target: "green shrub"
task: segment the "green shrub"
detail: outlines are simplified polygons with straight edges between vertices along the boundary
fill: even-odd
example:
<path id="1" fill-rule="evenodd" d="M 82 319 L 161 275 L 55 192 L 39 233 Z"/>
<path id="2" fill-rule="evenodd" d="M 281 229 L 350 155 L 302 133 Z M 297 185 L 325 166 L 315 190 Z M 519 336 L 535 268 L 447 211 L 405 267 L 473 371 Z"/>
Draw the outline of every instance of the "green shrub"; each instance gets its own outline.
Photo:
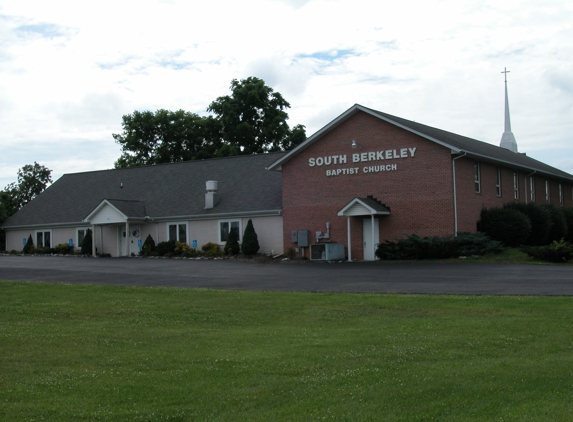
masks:
<path id="1" fill-rule="evenodd" d="M 260 248 L 258 240 L 258 237 L 256 233 L 251 219 L 249 219 L 247 226 L 243 235 L 243 239 L 242 243 L 241 248 L 242 253 L 246 255 L 251 256 L 257 253 Z"/>
<path id="2" fill-rule="evenodd" d="M 565 216 L 562 210 L 550 204 L 546 204 L 546 205 L 541 206 L 546 209 L 550 218 L 550 227 L 548 235 L 548 242 L 560 241 L 566 237 L 568 228 Z"/>
<path id="3" fill-rule="evenodd" d="M 483 233 L 465 233 L 458 233 L 458 234 L 454 241 L 456 245 L 456 256 L 472 256 L 495 255 L 503 252 L 504 248 L 502 242 L 490 239 L 488 236 Z"/>
<path id="4" fill-rule="evenodd" d="M 496 207 L 482 210 L 480 214 L 480 231 L 484 233 L 491 239 L 499 241 L 508 246 L 513 247 L 525 244 L 531 233 L 531 225 L 530 221 L 526 215 L 516 209 L 508 207 Z"/>
<path id="5" fill-rule="evenodd" d="M 24 247 L 23 248 L 23 253 L 25 254 L 31 254 L 34 248 L 33 240 L 31 234 L 30 234 L 28 238 Z"/>
<path id="6" fill-rule="evenodd" d="M 158 255 L 161 256 L 165 256 L 169 254 L 173 255 L 175 252 L 175 240 L 168 240 L 170 241 L 166 241 L 158 243 L 155 249 Z"/>
<path id="7" fill-rule="evenodd" d="M 573 259 L 573 245 L 566 242 L 563 238 L 559 241 L 554 241 L 549 245 L 533 247 L 535 246 L 527 246 L 522 248 L 523 251 L 533 258 L 545 261 L 559 263 L 564 263 L 572 259 Z"/>
<path id="8" fill-rule="evenodd" d="M 525 204 L 523 203 L 509 203 L 504 205 L 504 208 L 517 210 L 528 217 L 530 224 L 530 232 L 528 237 L 523 244 L 534 246 L 545 245 L 548 243 L 549 234 L 551 226 L 551 217 L 548 210 L 539 205 L 532 203 Z"/>
<path id="9" fill-rule="evenodd" d="M 149 233 L 143 244 L 141 251 L 141 255 L 148 256 L 153 252 L 154 252 L 156 247 L 155 242 Z"/>
<path id="10" fill-rule="evenodd" d="M 402 239 L 395 242 L 386 241 L 378 246 L 376 254 L 380 259 L 389 260 L 413 260 L 436 259 L 445 259 L 454 256 L 454 246 L 451 237 L 440 237 L 436 236 L 428 237 L 421 237 L 417 235 L 409 235 L 406 239 Z"/>
<path id="11" fill-rule="evenodd" d="M 227 255 L 237 255 L 240 251 L 240 246 L 238 241 L 239 237 L 238 229 L 236 228 L 231 228 L 230 232 L 229 233 L 227 241 L 224 247 L 224 253 Z"/>
<path id="12" fill-rule="evenodd" d="M 568 242 L 573 243 L 573 209 L 569 208 L 566 208 L 562 209 L 563 213 L 567 226 L 567 233 L 565 239 Z"/>
<path id="13" fill-rule="evenodd" d="M 84 255 L 93 255 L 92 244 L 92 233 L 91 229 L 87 228 L 84 238 L 81 245 L 81 254 Z"/>
<path id="14" fill-rule="evenodd" d="M 56 245 L 54 249 L 54 253 L 58 254 L 62 254 L 67 255 L 72 253 L 74 248 L 67 243 L 62 243 L 57 245 Z"/>
<path id="15" fill-rule="evenodd" d="M 205 255 L 205 256 L 210 257 L 215 257 L 220 256 L 221 252 L 219 249 L 219 245 L 215 243 L 209 242 L 205 244 L 201 246 L 201 248 Z"/>
<path id="16" fill-rule="evenodd" d="M 433 237 L 421 237 L 417 235 L 411 235 L 406 238 L 394 242 L 386 241 L 378 245 L 376 252 L 377 257 L 384 260 L 412 260 L 445 259 L 463 256 L 477 256 L 500 253 L 503 249 L 501 242 L 492 240 L 482 233 L 460 233 L 456 238 L 432 236 Z"/>

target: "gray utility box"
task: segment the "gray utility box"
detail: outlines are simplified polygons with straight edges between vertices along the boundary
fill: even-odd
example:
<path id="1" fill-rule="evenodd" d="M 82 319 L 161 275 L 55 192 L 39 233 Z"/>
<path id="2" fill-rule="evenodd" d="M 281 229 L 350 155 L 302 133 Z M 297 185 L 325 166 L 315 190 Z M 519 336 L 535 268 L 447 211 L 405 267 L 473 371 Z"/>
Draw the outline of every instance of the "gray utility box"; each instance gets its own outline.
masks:
<path id="1" fill-rule="evenodd" d="M 321 243 L 317 244 L 313 244 L 310 246 L 311 250 L 311 260 L 343 260 L 345 257 L 345 249 L 343 244 L 337 243 Z"/>
<path id="2" fill-rule="evenodd" d="M 298 230 L 297 233 L 297 243 L 299 247 L 308 247 L 310 243 L 310 231 L 308 230 Z M 293 236 L 291 232 L 291 237 Z"/>

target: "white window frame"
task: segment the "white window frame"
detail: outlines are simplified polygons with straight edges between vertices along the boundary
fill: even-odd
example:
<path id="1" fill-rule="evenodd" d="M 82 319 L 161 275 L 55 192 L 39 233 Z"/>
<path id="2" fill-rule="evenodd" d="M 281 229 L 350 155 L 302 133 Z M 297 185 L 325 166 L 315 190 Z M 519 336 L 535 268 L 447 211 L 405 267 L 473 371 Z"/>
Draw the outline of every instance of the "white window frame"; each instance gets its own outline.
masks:
<path id="1" fill-rule="evenodd" d="M 54 248 L 53 241 L 52 229 L 44 229 L 42 230 L 36 230 L 35 233 L 34 240 L 33 238 L 34 243 L 34 247 L 37 248 L 41 246 L 38 245 L 38 233 L 42 233 L 42 247 L 45 247 Z M 46 232 L 50 234 L 50 244 L 49 246 L 45 246 L 45 236 Z"/>
<path id="2" fill-rule="evenodd" d="M 238 218 L 239 219 L 230 219 L 218 220 L 217 230 L 218 234 L 217 233 L 218 242 L 221 246 L 225 244 L 227 240 L 222 238 L 221 234 L 222 230 L 222 225 L 225 224 L 229 224 L 228 231 L 229 232 L 230 232 L 231 224 L 234 223 L 238 223 L 238 235 L 239 237 L 238 242 L 241 243 L 242 241 L 243 230 L 242 229 L 242 219 Z"/>
<path id="3" fill-rule="evenodd" d="M 474 185 L 475 193 L 481 193 L 481 175 L 480 162 L 478 161 L 474 161 Z"/>
<path id="4" fill-rule="evenodd" d="M 173 239 L 177 242 L 181 242 L 180 237 L 180 226 L 184 225 L 185 227 L 185 234 L 186 238 L 184 242 L 183 243 L 189 244 L 189 225 L 187 221 L 179 221 L 175 222 L 170 222 L 166 223 L 166 227 L 167 241 L 171 240 L 170 237 L 170 226 L 176 225 L 176 239 Z"/>
<path id="5" fill-rule="evenodd" d="M 551 203 L 550 194 L 550 188 L 549 181 L 547 180 L 545 180 L 545 189 L 546 203 L 549 204 Z"/>
<path id="6" fill-rule="evenodd" d="M 496 194 L 499 198 L 500 197 L 502 196 L 501 181 L 501 168 L 498 166 L 496 169 Z"/>
<path id="7" fill-rule="evenodd" d="M 559 202 L 561 207 L 563 207 L 564 206 L 564 202 L 563 187 L 561 183 L 560 182 L 558 186 L 559 194 Z"/>
<path id="8" fill-rule="evenodd" d="M 514 172 L 513 174 L 514 182 L 514 199 L 519 199 L 519 176 L 518 172 Z"/>
<path id="9" fill-rule="evenodd" d="M 530 200 L 531 202 L 535 202 L 535 182 L 534 177 L 533 175 L 529 177 L 530 191 Z"/>

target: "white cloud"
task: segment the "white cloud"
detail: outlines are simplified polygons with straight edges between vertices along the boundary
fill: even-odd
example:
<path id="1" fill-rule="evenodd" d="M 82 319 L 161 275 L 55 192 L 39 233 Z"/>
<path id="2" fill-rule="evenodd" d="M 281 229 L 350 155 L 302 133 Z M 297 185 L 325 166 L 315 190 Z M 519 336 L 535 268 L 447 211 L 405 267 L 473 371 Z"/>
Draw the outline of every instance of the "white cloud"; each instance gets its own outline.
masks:
<path id="1" fill-rule="evenodd" d="M 496 144 L 503 131 L 503 68 L 508 67 L 512 125 L 520 150 L 571 172 L 571 163 L 562 157 L 572 156 L 573 88 L 572 75 L 573 5 L 563 0 L 531 1 L 435 1 L 374 2 L 363 0 L 266 0 L 191 2 L 182 0 L 164 1 L 102 1 L 90 4 L 65 0 L 21 0 L 0 5 L 0 187 L 14 180 L 17 168 L 34 161 L 53 165 L 54 173 L 110 168 L 121 153 L 110 134 L 121 131 L 121 117 L 136 110 L 181 109 L 203 114 L 211 101 L 228 94 L 231 79 L 259 76 L 291 103 L 289 124 L 305 124 L 310 135 L 355 103 Z"/>

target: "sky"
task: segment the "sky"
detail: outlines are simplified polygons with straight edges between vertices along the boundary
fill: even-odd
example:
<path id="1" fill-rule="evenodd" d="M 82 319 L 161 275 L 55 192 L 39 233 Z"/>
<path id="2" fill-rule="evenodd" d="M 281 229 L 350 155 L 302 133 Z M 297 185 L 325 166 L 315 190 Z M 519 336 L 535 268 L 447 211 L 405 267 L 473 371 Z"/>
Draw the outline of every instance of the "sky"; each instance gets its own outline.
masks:
<path id="1" fill-rule="evenodd" d="M 184 110 L 206 116 L 209 103 L 230 93 L 230 81 L 254 76 L 262 79 L 290 103 L 288 125 L 304 124 L 308 137 L 356 103 L 380 111 L 497 145 L 504 130 L 504 71 L 507 67 L 511 124 L 520 152 L 573 174 L 573 3 L 569 0 L 494 1 L 280 0 L 205 1 L 187 0 L 101 0 L 97 2 L 58 0 L 0 0 L 0 189 L 16 180 L 19 167 L 36 162 L 51 169 L 54 181 L 63 174 L 112 168 L 122 151 L 111 135 L 122 131 L 122 116 L 137 110 Z"/>

